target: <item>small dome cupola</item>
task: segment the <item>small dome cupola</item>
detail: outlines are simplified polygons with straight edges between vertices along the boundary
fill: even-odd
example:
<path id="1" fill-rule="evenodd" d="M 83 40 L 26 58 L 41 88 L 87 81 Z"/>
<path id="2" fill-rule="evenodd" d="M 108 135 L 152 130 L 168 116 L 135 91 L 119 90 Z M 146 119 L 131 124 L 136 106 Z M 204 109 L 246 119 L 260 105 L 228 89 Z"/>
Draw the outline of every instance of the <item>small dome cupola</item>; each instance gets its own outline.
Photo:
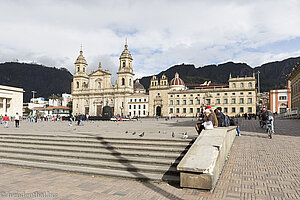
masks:
<path id="1" fill-rule="evenodd" d="M 86 64 L 87 66 L 87 62 L 83 55 L 83 51 L 81 50 L 80 49 L 80 54 L 77 59 L 76 58 L 75 64 Z"/>
<path id="2" fill-rule="evenodd" d="M 179 79 L 179 75 L 176 71 L 175 76 L 170 82 L 170 86 L 171 88 L 176 90 L 185 89 L 185 85 L 183 80 L 180 78 Z"/>

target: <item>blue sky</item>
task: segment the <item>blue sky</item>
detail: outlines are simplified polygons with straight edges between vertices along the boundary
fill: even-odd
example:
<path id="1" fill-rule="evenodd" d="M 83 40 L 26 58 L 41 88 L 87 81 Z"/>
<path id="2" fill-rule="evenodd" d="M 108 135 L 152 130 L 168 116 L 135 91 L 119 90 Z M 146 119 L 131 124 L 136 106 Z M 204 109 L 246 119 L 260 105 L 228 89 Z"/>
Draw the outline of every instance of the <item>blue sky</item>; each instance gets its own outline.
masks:
<path id="1" fill-rule="evenodd" d="M 209 1 L 193 0 L 155 0 L 151 1 L 141 0 L 113 0 L 109 1 L 99 0 L 45 0 L 41 1 L 29 0 L 0 0 L 0 62 L 12 61 L 27 62 L 36 62 L 47 66 L 66 67 L 72 74 L 74 70 L 74 62 L 78 56 L 81 43 L 88 63 L 89 71 L 97 68 L 100 61 L 104 69 L 108 68 L 115 78 L 119 63 L 118 58 L 124 47 L 124 43 L 126 36 L 134 61 L 133 65 L 136 78 L 160 72 L 175 64 L 190 63 L 200 66 L 211 64 L 217 64 L 229 61 L 246 63 L 253 67 L 269 62 L 286 58 L 300 56 L 300 0 L 254 0 L 250 1 L 230 0 L 213 0 Z"/>

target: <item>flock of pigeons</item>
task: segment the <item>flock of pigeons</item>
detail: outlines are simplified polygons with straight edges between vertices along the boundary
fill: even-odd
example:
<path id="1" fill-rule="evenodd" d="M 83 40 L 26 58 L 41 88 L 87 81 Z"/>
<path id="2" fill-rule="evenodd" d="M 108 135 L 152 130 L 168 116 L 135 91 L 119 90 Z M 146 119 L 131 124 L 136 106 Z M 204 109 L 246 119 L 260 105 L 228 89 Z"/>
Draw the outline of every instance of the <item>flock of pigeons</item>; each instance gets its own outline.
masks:
<path id="1" fill-rule="evenodd" d="M 182 133 L 182 139 L 188 139 L 188 135 L 186 131 L 185 133 Z M 137 136 L 141 137 L 144 137 L 145 133 L 146 132 L 143 132 Z M 175 133 L 173 131 L 171 134 L 172 138 L 174 138 L 175 137 Z M 130 132 L 126 131 L 125 130 L 125 134 L 128 134 Z M 133 132 L 132 135 L 136 135 L 136 132 Z M 163 133 L 166 134 L 165 130 Z M 158 133 L 161 133 L 159 130 Z"/>

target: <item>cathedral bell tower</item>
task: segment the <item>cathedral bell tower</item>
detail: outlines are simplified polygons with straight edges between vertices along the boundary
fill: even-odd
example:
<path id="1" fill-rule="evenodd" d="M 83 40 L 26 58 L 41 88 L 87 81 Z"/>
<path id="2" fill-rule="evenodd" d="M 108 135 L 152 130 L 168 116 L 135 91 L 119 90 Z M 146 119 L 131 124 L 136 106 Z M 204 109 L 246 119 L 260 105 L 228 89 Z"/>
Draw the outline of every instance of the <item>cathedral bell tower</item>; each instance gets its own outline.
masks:
<path id="1" fill-rule="evenodd" d="M 118 88 L 123 88 L 132 90 L 133 93 L 133 77 L 134 75 L 132 65 L 132 60 L 133 60 L 129 50 L 128 49 L 127 41 L 126 39 L 125 46 L 125 47 L 119 59 L 120 63 L 119 69 L 117 75 L 118 73 Z"/>
<path id="2" fill-rule="evenodd" d="M 76 60 L 74 64 L 75 64 L 75 70 L 73 78 L 73 90 L 80 90 L 84 89 L 88 87 L 88 82 L 87 67 L 87 63 L 83 55 L 83 52 L 81 48 L 80 53 L 80 54 Z"/>

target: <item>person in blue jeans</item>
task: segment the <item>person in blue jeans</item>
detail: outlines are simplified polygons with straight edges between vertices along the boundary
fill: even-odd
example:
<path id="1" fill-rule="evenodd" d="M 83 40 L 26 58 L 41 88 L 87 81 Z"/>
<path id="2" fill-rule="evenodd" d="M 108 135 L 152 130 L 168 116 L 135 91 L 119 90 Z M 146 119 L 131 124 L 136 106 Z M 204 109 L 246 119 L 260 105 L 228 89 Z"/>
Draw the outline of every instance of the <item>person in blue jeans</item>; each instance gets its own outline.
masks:
<path id="1" fill-rule="evenodd" d="M 268 129 L 268 123 L 272 124 L 271 125 L 271 129 L 272 133 L 275 133 L 274 128 L 274 118 L 273 114 L 269 109 L 268 111 L 265 107 L 264 110 L 262 112 L 262 119 L 265 123 L 265 128 L 267 133 Z"/>

